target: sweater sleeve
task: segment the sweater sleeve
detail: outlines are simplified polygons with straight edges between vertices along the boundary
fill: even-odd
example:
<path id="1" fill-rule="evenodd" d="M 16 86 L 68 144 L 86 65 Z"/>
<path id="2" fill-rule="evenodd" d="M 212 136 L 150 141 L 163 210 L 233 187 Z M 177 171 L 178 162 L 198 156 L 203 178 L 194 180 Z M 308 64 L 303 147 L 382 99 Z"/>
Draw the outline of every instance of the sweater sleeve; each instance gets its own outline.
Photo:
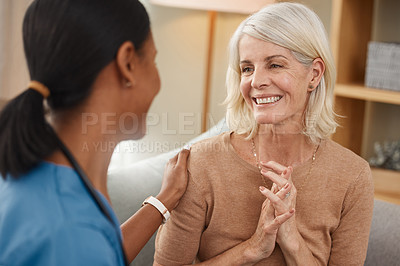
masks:
<path id="1" fill-rule="evenodd" d="M 166 224 L 161 226 L 156 237 L 156 244 L 155 261 L 162 265 L 174 265 L 191 264 L 195 259 L 199 249 L 200 239 L 206 223 L 206 206 L 205 199 L 199 188 L 195 183 L 190 173 L 189 174 L 189 180 L 187 189 L 180 201 L 178 206 L 172 211 L 170 218 Z"/>
<path id="2" fill-rule="evenodd" d="M 328 265 L 363 265 L 366 257 L 370 227 L 372 219 L 374 194 L 373 189 L 373 182 L 371 172 L 369 165 L 366 164 L 357 177 L 349 187 L 346 195 L 344 201 L 339 225 L 332 235 L 332 241 L 331 254 Z"/>

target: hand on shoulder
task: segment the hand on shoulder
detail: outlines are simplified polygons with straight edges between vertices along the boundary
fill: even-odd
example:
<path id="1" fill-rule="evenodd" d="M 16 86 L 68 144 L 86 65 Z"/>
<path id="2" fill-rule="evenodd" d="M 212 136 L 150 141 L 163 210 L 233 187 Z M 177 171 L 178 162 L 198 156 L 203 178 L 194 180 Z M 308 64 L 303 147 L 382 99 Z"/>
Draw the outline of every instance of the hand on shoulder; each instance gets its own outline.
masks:
<path id="1" fill-rule="evenodd" d="M 167 208 L 170 211 L 174 209 L 178 204 L 180 199 L 183 195 L 186 190 L 188 182 L 187 161 L 190 151 L 186 149 L 182 149 L 179 153 L 169 160 L 165 168 L 162 183 L 161 189 L 157 197 Z"/>

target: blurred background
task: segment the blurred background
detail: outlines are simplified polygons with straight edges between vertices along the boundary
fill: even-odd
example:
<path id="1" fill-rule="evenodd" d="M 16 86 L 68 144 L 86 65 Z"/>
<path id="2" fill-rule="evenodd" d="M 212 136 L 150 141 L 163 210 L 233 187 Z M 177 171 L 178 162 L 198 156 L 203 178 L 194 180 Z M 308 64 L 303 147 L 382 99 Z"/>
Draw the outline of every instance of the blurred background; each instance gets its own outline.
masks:
<path id="1" fill-rule="evenodd" d="M 153 103 L 148 116 L 148 133 L 142 140 L 135 142 L 128 142 L 121 146 L 117 147 L 116 152 L 131 153 L 125 160 L 137 160 L 145 158 L 180 147 L 188 141 L 202 132 L 202 117 L 204 81 L 207 64 L 207 54 L 209 30 L 209 15 L 207 11 L 162 6 L 150 4 L 148 0 L 142 0 L 150 16 L 153 34 L 158 51 L 157 63 L 162 83 L 160 92 Z M 24 90 L 29 80 L 24 57 L 21 31 L 24 12 L 31 0 L 0 0 L 0 106 Z M 215 31 L 214 35 L 210 85 L 210 96 L 208 122 L 208 128 L 214 125 L 225 116 L 225 107 L 221 104 L 226 96 L 225 83 L 225 75 L 227 67 L 227 46 L 230 38 L 236 28 L 248 15 L 241 14 L 218 12 L 215 19 Z M 329 31 L 330 26 L 331 0 L 308 0 L 303 2 L 315 10 L 320 16 Z"/>
<path id="2" fill-rule="evenodd" d="M 213 50 L 210 67 L 207 58 L 209 42 L 209 11 L 154 5 L 147 0 L 141 0 L 150 15 L 153 34 L 158 51 L 157 62 L 162 82 L 161 91 L 153 103 L 148 116 L 148 133 L 142 140 L 124 142 L 116 148 L 112 166 L 116 166 L 136 161 L 180 147 L 203 131 L 202 126 L 204 92 L 206 70 L 211 69 L 210 78 L 209 107 L 207 117 L 207 128 L 212 127 L 225 116 L 225 106 L 221 105 L 226 95 L 225 84 L 225 75 L 227 67 L 227 46 L 230 38 L 236 28 L 247 15 L 228 12 L 217 12 L 215 16 L 215 27 L 214 38 L 212 42 Z M 23 15 L 31 0 L 0 0 L 0 107 L 9 100 L 24 90 L 29 79 L 24 58 L 21 32 Z M 340 19 L 331 15 L 337 13 L 334 8 L 344 8 L 339 14 L 355 11 L 351 3 L 358 3 L 360 9 L 364 4 L 372 6 L 369 20 L 371 25 L 358 24 L 352 33 L 352 40 L 357 40 L 357 36 L 368 32 L 370 40 L 386 42 L 400 42 L 400 1 L 394 0 L 342 1 L 331 0 L 304 0 L 298 1 L 307 5 L 319 15 L 325 26 L 329 35 L 338 38 L 337 32 L 332 32 L 332 21 Z M 369 99 L 363 106 L 362 119 L 367 118 L 362 125 L 361 133 L 362 143 L 356 147 L 351 149 L 367 158 L 374 155 L 373 142 L 400 139 L 400 102 L 382 102 Z M 361 65 L 365 67 L 366 54 Z M 346 70 L 352 68 L 352 64 L 347 64 Z M 350 5 L 342 7 L 342 2 Z M 400 98 L 398 93 L 394 97 Z M 333 27 L 334 31 L 339 29 Z M 348 37 L 338 37 L 344 39 Z M 356 104 L 352 102 L 346 104 Z"/>

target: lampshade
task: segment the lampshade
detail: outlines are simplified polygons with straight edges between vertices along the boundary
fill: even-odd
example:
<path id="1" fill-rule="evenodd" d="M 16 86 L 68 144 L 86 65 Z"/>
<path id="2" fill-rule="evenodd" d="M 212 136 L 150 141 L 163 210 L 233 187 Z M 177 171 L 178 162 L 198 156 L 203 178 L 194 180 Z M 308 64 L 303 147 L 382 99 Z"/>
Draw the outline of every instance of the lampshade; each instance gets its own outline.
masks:
<path id="1" fill-rule="evenodd" d="M 148 0 L 151 4 L 192 9 L 209 10 L 221 12 L 237 13 L 244 14 L 250 14 L 255 12 L 267 5 L 276 2 L 276 0 Z"/>

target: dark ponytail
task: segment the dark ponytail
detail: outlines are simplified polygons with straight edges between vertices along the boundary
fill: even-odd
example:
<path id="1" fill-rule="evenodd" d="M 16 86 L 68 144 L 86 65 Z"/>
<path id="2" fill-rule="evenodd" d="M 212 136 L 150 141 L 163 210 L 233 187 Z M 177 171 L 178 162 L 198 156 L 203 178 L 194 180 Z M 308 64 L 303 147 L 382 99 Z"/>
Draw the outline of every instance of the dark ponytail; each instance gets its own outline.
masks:
<path id="1" fill-rule="evenodd" d="M 137 0 L 35 0 L 28 9 L 25 15 L 23 29 L 24 48 L 31 79 L 42 83 L 50 89 L 50 95 L 47 101 L 49 107 L 54 111 L 64 110 L 73 108 L 81 104 L 90 94 L 92 85 L 100 71 L 114 59 L 122 43 L 130 40 L 138 51 L 149 36 L 150 26 L 148 15 L 142 4 Z M 30 170 L 46 157 L 52 154 L 57 148 L 57 137 L 46 122 L 43 102 L 44 98 L 39 92 L 29 89 L 10 101 L 0 114 L 0 172 L 4 179 L 8 173 L 15 178 Z"/>
<path id="2" fill-rule="evenodd" d="M 46 158 L 53 150 L 49 147 L 55 147 L 54 136 L 50 136 L 46 125 L 43 106 L 43 96 L 36 91 L 28 90 L 23 93 L 14 99 L 5 107 L 0 116 L 0 164 L 1 174 L 4 178 L 7 173 L 17 176 L 24 171 L 31 169 L 41 158 Z"/>

